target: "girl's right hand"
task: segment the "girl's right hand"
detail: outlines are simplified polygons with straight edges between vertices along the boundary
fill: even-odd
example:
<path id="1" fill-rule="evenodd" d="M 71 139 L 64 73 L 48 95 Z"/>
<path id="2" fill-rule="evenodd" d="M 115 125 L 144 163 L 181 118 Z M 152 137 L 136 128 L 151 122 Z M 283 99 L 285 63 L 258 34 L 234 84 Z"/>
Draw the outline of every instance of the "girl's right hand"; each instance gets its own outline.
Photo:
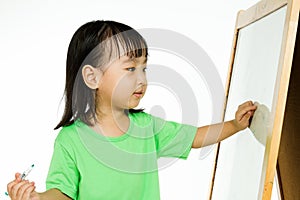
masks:
<path id="1" fill-rule="evenodd" d="M 20 173 L 16 173 L 15 176 L 15 180 L 14 180 L 9 183 L 8 182 L 7 189 L 8 193 L 11 199 L 12 200 L 40 200 L 39 194 L 35 191 L 35 187 L 34 182 L 30 182 L 26 180 L 21 180 L 20 176 L 22 175 Z"/>

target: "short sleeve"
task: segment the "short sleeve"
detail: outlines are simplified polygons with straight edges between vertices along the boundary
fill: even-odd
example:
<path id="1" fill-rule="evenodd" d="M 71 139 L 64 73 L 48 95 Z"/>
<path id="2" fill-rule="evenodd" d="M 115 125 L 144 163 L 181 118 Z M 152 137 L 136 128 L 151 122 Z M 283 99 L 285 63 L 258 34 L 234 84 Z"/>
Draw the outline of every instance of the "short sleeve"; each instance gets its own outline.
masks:
<path id="1" fill-rule="evenodd" d="M 79 177 L 79 173 L 73 158 L 72 157 L 70 151 L 67 150 L 60 142 L 56 141 L 55 140 L 54 150 L 49 170 L 46 182 L 46 186 L 47 190 L 50 189 L 55 188 L 73 199 L 77 199 L 78 187 Z"/>
<path id="2" fill-rule="evenodd" d="M 166 121 L 160 118 L 152 116 L 153 122 L 153 126 L 155 137 L 156 146 L 157 152 L 157 157 L 175 157 L 183 159 L 187 159 L 196 133 L 197 127 L 193 126 L 170 121 Z"/>

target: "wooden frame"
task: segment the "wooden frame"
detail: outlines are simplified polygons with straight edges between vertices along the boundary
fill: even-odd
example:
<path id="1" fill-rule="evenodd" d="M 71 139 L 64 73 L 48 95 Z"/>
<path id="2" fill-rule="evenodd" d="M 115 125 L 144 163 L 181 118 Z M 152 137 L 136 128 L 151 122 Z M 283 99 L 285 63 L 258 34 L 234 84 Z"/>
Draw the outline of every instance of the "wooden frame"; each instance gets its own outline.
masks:
<path id="1" fill-rule="evenodd" d="M 264 180 L 261 180 L 260 189 L 260 195 L 263 200 L 269 200 L 271 197 L 275 172 L 282 129 L 287 98 L 292 63 L 299 15 L 300 1 L 298 0 L 262 0 L 245 11 L 240 11 L 237 16 L 232 47 L 227 80 L 225 91 L 226 97 L 224 104 L 223 121 L 225 118 L 226 108 L 230 86 L 235 56 L 239 30 L 274 12 L 284 6 L 287 6 L 283 36 L 279 61 L 277 78 L 273 100 L 272 112 L 275 113 L 271 139 L 267 143 L 267 148 L 265 154 L 269 149 L 269 155 L 264 157 L 264 167 L 266 170 Z M 215 161 L 209 198 L 212 199 L 214 183 L 218 161 L 218 157 L 221 143 L 219 143 L 216 150 Z"/>
<path id="2" fill-rule="evenodd" d="M 299 113 L 300 107 L 300 94 L 299 92 L 300 86 L 300 28 L 298 25 L 298 29 L 297 33 L 291 73 L 288 93 L 285 112 L 284 121 L 282 131 L 279 151 L 277 165 L 277 176 L 279 183 L 280 189 L 281 199 L 300 199 L 300 189 L 299 191 L 300 173 L 299 169 L 300 163 L 300 149 L 299 145 L 300 141 L 300 123 L 299 125 L 300 117 Z"/>

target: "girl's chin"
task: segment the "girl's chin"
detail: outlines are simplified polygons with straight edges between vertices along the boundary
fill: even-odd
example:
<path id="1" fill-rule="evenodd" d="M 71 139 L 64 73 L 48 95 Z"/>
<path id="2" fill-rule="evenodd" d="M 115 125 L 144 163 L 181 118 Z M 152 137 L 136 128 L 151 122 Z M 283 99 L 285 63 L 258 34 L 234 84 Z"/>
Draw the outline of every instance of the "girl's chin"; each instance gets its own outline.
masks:
<path id="1" fill-rule="evenodd" d="M 129 105 L 127 109 L 132 109 L 136 108 L 139 104 L 133 104 Z"/>
<path id="2" fill-rule="evenodd" d="M 126 103 L 128 104 L 124 104 L 119 107 L 120 108 L 122 108 L 126 110 L 130 109 L 134 109 L 134 108 L 138 107 L 138 106 L 140 102 L 141 98 L 130 98 L 129 102 Z"/>
<path id="3" fill-rule="evenodd" d="M 137 104 L 138 105 L 134 105 L 128 106 L 127 110 L 128 109 L 133 109 L 137 107 L 139 105 Z"/>

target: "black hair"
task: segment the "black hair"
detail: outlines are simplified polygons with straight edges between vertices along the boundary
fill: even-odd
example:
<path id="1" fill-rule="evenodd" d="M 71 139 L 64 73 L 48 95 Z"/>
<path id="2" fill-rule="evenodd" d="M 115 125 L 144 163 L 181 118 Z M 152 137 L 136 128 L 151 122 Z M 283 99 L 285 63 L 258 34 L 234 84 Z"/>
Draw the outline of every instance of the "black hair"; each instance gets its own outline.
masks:
<path id="1" fill-rule="evenodd" d="M 131 58 L 145 56 L 147 60 L 148 52 L 148 48 L 145 39 L 135 30 L 127 25 L 113 21 L 98 20 L 89 22 L 81 26 L 74 34 L 70 42 L 68 49 L 66 65 L 66 80 L 64 93 L 65 101 L 65 106 L 62 118 L 58 124 L 54 129 L 73 124 L 75 120 L 79 119 L 90 126 L 96 118 L 95 101 L 95 90 L 88 88 L 83 79 L 81 71 L 82 67 L 86 65 L 90 65 L 94 67 L 100 67 L 125 54 Z M 143 109 L 129 109 L 128 112 L 141 112 Z"/>

